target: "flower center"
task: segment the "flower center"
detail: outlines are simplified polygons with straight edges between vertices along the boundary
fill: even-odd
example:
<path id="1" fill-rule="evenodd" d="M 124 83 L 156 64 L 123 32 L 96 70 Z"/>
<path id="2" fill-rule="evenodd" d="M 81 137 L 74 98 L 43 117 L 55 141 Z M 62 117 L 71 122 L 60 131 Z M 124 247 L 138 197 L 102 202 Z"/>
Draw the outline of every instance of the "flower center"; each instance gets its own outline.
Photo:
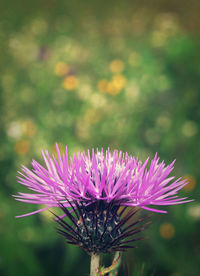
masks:
<path id="1" fill-rule="evenodd" d="M 87 249 L 87 251 L 92 252 L 102 252 L 106 253 L 112 248 L 120 244 L 120 238 L 118 239 L 122 233 L 122 230 L 120 226 L 120 218 L 115 207 L 110 208 L 104 204 L 104 205 L 99 206 L 96 204 L 91 204 L 85 208 L 85 212 L 83 212 L 83 217 L 78 221 L 79 229 L 76 229 L 82 237 L 83 241 L 83 248 Z"/>

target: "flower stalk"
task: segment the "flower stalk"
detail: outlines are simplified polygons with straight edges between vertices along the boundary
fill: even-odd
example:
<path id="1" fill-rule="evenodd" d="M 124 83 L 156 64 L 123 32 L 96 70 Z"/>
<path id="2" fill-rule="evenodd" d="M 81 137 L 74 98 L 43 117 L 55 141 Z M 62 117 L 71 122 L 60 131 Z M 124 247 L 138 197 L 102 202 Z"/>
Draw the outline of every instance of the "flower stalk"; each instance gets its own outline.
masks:
<path id="1" fill-rule="evenodd" d="M 117 275 L 117 271 L 120 264 L 121 258 L 121 254 L 117 251 L 115 255 L 111 266 L 104 268 L 106 267 L 100 267 L 100 254 L 92 253 L 91 256 L 90 272 L 90 276 L 102 276 L 109 273 L 109 275 Z M 111 273 L 114 272 L 114 274 Z"/>
<path id="2" fill-rule="evenodd" d="M 91 256 L 90 271 L 90 276 L 98 276 L 99 270 L 100 258 L 100 254 L 92 253 Z"/>
<path id="3" fill-rule="evenodd" d="M 118 270 L 121 260 L 121 256 L 120 252 L 117 251 L 115 254 L 113 261 L 111 266 L 104 268 L 106 267 L 101 267 L 100 270 L 99 275 L 101 276 L 105 275 L 109 273 L 109 276 L 113 276 L 111 275 L 117 276 L 118 274 Z"/>

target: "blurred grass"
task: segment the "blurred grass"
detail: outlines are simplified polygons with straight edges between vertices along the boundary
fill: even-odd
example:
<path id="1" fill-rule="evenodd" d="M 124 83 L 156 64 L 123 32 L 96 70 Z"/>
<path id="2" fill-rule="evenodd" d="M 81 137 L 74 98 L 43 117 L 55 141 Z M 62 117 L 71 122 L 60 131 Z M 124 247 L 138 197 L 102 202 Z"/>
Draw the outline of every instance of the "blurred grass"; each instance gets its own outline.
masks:
<path id="1" fill-rule="evenodd" d="M 138 244 L 139 249 L 130 251 L 125 255 L 121 275 L 125 275 L 127 270 L 134 276 L 144 263 L 144 275 L 183 276 L 199 276 L 200 248 L 199 230 L 200 214 L 199 196 L 200 190 L 198 185 L 200 144 L 199 133 L 200 71 L 199 67 L 200 59 L 199 49 L 200 43 L 198 30 L 200 24 L 198 12 L 199 2 L 191 1 L 189 9 L 187 2 L 177 0 L 172 3 L 165 1 L 112 1 L 106 2 L 82 1 L 23 1 L 15 2 L 10 0 L 0 2 L 0 56 L 1 60 L 0 69 L 1 88 L 0 99 L 1 114 L 0 119 L 1 141 L 0 162 L 1 166 L 0 213 L 1 226 L 0 231 L 0 274 L 5 276 L 20 275 L 88 275 L 89 257 L 78 249 L 68 245 L 55 232 L 55 225 L 48 213 L 15 220 L 14 216 L 34 210 L 38 207 L 14 201 L 11 195 L 26 189 L 16 182 L 16 172 L 22 163 L 29 166 L 32 158 L 41 161 L 40 149 L 47 148 L 50 152 L 55 152 L 55 142 L 59 143 L 60 147 L 68 145 L 70 153 L 94 147 L 107 147 L 121 149 L 129 152 L 143 159 L 158 152 L 160 157 L 168 162 L 177 159 L 175 173 L 177 177 L 184 175 L 191 181 L 181 194 L 195 198 L 195 202 L 187 205 L 166 208 L 170 214 L 153 216 L 153 227 L 145 233 L 151 238 Z"/>

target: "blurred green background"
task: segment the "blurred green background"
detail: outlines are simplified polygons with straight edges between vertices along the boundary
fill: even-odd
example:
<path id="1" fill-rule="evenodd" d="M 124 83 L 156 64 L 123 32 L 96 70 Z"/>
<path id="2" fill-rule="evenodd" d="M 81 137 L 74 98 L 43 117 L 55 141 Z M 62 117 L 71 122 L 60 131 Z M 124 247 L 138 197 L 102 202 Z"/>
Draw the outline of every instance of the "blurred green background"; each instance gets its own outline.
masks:
<path id="1" fill-rule="evenodd" d="M 0 168 L 0 276 L 89 275 L 89 256 L 77 248 L 66 244 L 63 238 L 55 232 L 55 224 L 48 212 L 16 220 L 14 216 L 33 211 L 40 207 L 14 201 L 11 195 L 25 190 L 16 180 L 16 173 L 22 163 L 28 166 L 33 158 L 42 162 L 40 151 L 47 148 L 51 152 L 55 152 L 55 141 L 63 148 L 67 143 L 70 153 L 94 147 L 117 148 L 137 156 L 143 160 L 148 156 L 154 157 L 155 152 L 168 163 L 177 158 L 174 174 L 178 177 L 183 176 L 189 178 L 189 183 L 180 194 L 195 199 L 193 203 L 178 206 L 166 207 L 168 214 L 154 214 L 152 227 L 144 233 L 149 239 L 138 242 L 138 249 L 128 251 L 124 256 L 120 275 L 138 275 L 144 264 L 144 275 L 167 276 L 200 276 L 200 202 L 199 169 L 200 141 L 199 133 L 200 111 L 200 21 L 199 17 L 200 1 L 158 1 L 154 0 L 138 1 L 76 1 L 66 1 L 42 0 L 28 1 L 0 0 L 0 7 L 0 127 L 1 133 Z"/>

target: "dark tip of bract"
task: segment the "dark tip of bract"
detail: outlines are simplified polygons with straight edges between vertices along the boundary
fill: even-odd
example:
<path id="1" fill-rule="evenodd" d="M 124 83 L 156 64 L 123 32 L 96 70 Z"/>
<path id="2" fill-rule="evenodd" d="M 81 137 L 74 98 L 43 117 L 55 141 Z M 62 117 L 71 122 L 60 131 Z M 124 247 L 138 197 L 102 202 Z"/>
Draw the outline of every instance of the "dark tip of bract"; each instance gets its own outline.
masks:
<path id="1" fill-rule="evenodd" d="M 133 208 L 124 214 L 126 207 L 120 212 L 118 212 L 120 205 L 114 205 L 113 202 L 107 203 L 103 201 L 97 201 L 87 205 L 86 203 L 77 201 L 71 202 L 67 201 L 71 207 L 71 211 L 69 209 L 59 202 L 60 207 L 66 216 L 65 219 L 54 214 L 56 218 L 56 220 L 60 227 L 56 230 L 66 238 L 67 242 L 78 246 L 89 253 L 104 253 L 118 251 L 124 251 L 130 248 L 136 248 L 131 244 L 134 242 L 144 238 L 134 236 L 146 228 L 149 223 L 147 220 L 149 216 L 137 219 L 135 217 L 137 210 Z M 65 220 L 67 216 L 69 221 Z"/>

